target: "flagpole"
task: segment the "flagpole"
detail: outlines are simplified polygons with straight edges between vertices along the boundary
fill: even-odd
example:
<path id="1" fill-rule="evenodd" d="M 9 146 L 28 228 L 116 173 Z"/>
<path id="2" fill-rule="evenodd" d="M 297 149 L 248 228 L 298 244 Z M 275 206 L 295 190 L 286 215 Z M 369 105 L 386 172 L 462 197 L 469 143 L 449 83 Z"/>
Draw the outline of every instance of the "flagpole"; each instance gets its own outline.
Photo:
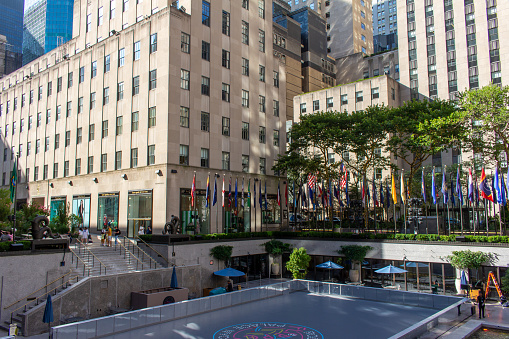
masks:
<path id="1" fill-rule="evenodd" d="M 502 228 L 502 222 L 501 218 L 502 210 L 500 207 L 501 206 L 502 206 L 501 202 L 501 197 L 498 196 L 498 192 L 502 192 L 503 195 L 503 189 L 501 189 L 498 174 L 498 161 L 497 163 L 497 169 L 496 173 L 497 177 L 496 179 L 497 185 L 497 201 L 499 206 L 499 217 L 498 215 L 499 221 L 500 232 L 499 235 L 501 236 L 503 235 Z"/>
<path id="2" fill-rule="evenodd" d="M 436 193 L 435 174 L 435 166 L 433 166 L 432 176 L 432 180 L 433 184 L 432 190 L 435 190 L 434 200 L 436 212 L 437 233 L 439 235 L 440 235 L 440 231 L 438 215 L 438 204 L 436 201 Z"/>
<path id="3" fill-rule="evenodd" d="M 18 176 L 18 172 L 19 156 L 19 152 L 17 152 L 16 155 L 15 164 L 14 168 L 15 166 L 14 189 L 14 199 L 13 204 L 14 202 L 13 213 L 14 216 L 13 221 L 13 231 L 12 229 L 13 242 L 15 242 L 16 221 L 16 206 L 17 196 Z"/>
<path id="4" fill-rule="evenodd" d="M 463 193 L 461 187 L 459 172 L 459 167 L 461 166 L 458 166 L 458 178 L 457 187 L 459 182 L 459 185 L 460 183 L 459 190 L 461 193 L 461 200 L 459 194 L 458 197 L 460 208 L 460 214 L 461 232 L 461 236 L 465 235 L 464 234 L 463 216 L 462 212 L 463 198 Z M 455 188 L 458 190 L 458 187 Z"/>

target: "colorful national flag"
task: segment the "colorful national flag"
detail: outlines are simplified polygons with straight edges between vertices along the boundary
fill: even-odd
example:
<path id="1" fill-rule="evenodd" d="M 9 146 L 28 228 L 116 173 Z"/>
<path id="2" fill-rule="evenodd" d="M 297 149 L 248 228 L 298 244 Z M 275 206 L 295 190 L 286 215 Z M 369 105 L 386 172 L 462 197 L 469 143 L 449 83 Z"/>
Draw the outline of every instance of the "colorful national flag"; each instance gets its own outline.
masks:
<path id="1" fill-rule="evenodd" d="M 350 204 L 349 194 L 348 187 L 348 181 L 346 181 L 345 186 L 345 201 L 347 206 L 351 205 Z"/>
<path id="2" fill-rule="evenodd" d="M 11 173 L 10 188 L 10 199 L 14 204 L 15 196 L 17 181 L 17 162 L 15 158 L 14 162 L 13 169 Z"/>
<path id="3" fill-rule="evenodd" d="M 279 206 L 281 206 L 281 202 L 280 187 L 280 183 L 278 182 L 277 198 L 278 207 Z"/>
<path id="4" fill-rule="evenodd" d="M 460 206 L 462 206 L 464 202 L 463 194 L 461 186 L 460 175 L 460 170 L 458 165 L 457 171 L 456 188 L 456 194 L 457 194 Z"/>
<path id="5" fill-rule="evenodd" d="M 228 199 L 228 207 L 231 208 L 232 202 L 231 187 L 231 176 L 229 179 L 229 184 Z"/>
<path id="6" fill-rule="evenodd" d="M 242 189 L 241 202 L 241 206 L 244 207 L 244 202 L 245 204 L 244 199 L 244 177 L 242 180 Z"/>
<path id="7" fill-rule="evenodd" d="M 426 187 L 425 180 L 424 169 L 423 167 L 421 174 L 421 193 L 424 203 L 426 203 Z"/>
<path id="8" fill-rule="evenodd" d="M 317 180 L 316 175 L 312 174 L 308 174 L 308 187 L 312 189 L 314 188 L 316 181 Z"/>
<path id="9" fill-rule="evenodd" d="M 193 179 L 191 191 L 191 207 L 194 207 L 195 199 L 195 191 L 196 187 L 195 184 L 196 176 L 196 172 L 193 177 Z"/>
<path id="10" fill-rule="evenodd" d="M 480 195 L 482 198 L 493 202 L 493 195 L 487 183 L 487 180 L 484 169 L 483 167 L 481 174 L 481 176 L 479 186 L 479 191 Z"/>
<path id="11" fill-rule="evenodd" d="M 239 207 L 238 206 L 238 193 L 237 178 L 235 180 L 235 191 L 234 196 L 235 208 Z"/>
<path id="12" fill-rule="evenodd" d="M 206 196 L 206 208 L 210 207 L 209 206 L 209 205 L 210 193 L 209 195 L 210 185 L 209 181 L 210 179 L 210 175 L 208 175 L 207 179 Z"/>
<path id="13" fill-rule="evenodd" d="M 396 190 L 395 177 L 393 173 L 392 178 L 392 183 L 391 188 L 393 203 L 396 204 L 397 204 L 397 194 Z"/>
<path id="14" fill-rule="evenodd" d="M 222 192 L 222 206 L 224 209 L 225 205 L 225 178 L 223 174 Z"/>
<path id="15" fill-rule="evenodd" d="M 497 202 L 497 193 L 495 183 L 495 178 L 493 175 L 491 182 L 491 186 L 492 190 L 493 200 L 494 204 L 497 204 L 498 200 Z"/>
<path id="16" fill-rule="evenodd" d="M 251 198 L 250 183 L 251 179 L 248 180 L 248 185 L 247 200 L 247 207 L 250 207 L 251 205 Z"/>
<path id="17" fill-rule="evenodd" d="M 401 172 L 401 186 L 400 191 L 401 199 L 403 204 L 406 204 L 406 194 L 405 183 L 403 169 Z"/>
<path id="18" fill-rule="evenodd" d="M 348 177 L 348 173 L 346 169 L 345 169 L 344 173 L 341 179 L 340 186 L 341 189 L 345 188 L 347 183 Z"/>
<path id="19" fill-rule="evenodd" d="M 376 184 L 374 176 L 373 178 L 372 189 L 373 197 L 373 201 L 375 206 L 378 207 L 379 205 L 376 189 Z"/>
<path id="20" fill-rule="evenodd" d="M 384 196 L 383 189 L 383 185 L 381 181 L 380 186 L 380 205 L 383 206 L 385 205 Z"/>
<path id="21" fill-rule="evenodd" d="M 501 204 L 502 198 L 502 193 L 499 180 L 499 176 L 498 167 L 496 167 L 495 172 L 494 182 L 496 191 L 496 198 L 497 198 L 495 203 L 497 203 Z"/>
<path id="22" fill-rule="evenodd" d="M 500 204 L 504 206 L 506 205 L 507 194 L 506 185 L 505 185 L 503 173 L 501 173 L 501 199 Z"/>
<path id="23" fill-rule="evenodd" d="M 469 168 L 468 186 L 468 198 L 472 204 L 474 203 L 475 195 L 474 188 L 474 184 L 472 174 L 472 170 L 470 169 Z"/>
<path id="24" fill-rule="evenodd" d="M 214 186 L 213 199 L 212 206 L 216 206 L 215 205 L 217 202 L 217 188 L 216 175 L 214 175 L 215 179 L 214 182 Z"/>
<path id="25" fill-rule="evenodd" d="M 262 187 L 262 183 L 260 179 L 259 192 L 259 205 L 261 210 L 263 207 L 262 203 L 263 199 L 261 185 Z"/>
<path id="26" fill-rule="evenodd" d="M 450 197 L 452 205 L 454 206 L 455 204 L 454 189 L 452 178 L 451 177 L 451 181 L 450 185 L 451 189 L 451 193 Z"/>
<path id="27" fill-rule="evenodd" d="M 390 192 L 388 183 L 387 182 L 386 189 L 386 206 L 384 207 L 389 208 L 390 206 Z"/>
<path id="28" fill-rule="evenodd" d="M 446 204 L 448 203 L 449 196 L 448 195 L 448 189 L 446 179 L 446 170 L 444 167 L 442 174 L 442 182 L 441 191 L 443 195 L 443 203 Z"/>
<path id="29" fill-rule="evenodd" d="M 435 167 L 433 167 L 432 174 L 431 192 L 431 193 L 433 200 L 433 204 L 437 205 L 437 194 L 436 190 L 435 175 Z"/>
<path id="30" fill-rule="evenodd" d="M 267 197 L 267 183 L 265 180 L 265 193 L 264 191 L 265 195 L 265 210 L 268 210 L 268 207 L 267 202 L 268 204 Z"/>

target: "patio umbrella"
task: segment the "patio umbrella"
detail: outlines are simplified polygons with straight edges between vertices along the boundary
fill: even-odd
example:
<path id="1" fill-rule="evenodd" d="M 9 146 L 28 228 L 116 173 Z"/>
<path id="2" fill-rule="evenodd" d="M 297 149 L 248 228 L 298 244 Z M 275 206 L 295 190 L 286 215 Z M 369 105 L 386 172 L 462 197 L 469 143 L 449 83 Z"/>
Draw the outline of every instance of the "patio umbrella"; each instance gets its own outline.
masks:
<path id="1" fill-rule="evenodd" d="M 404 273 L 408 272 L 407 270 L 401 269 L 397 267 L 390 265 L 375 271 L 375 273 L 385 274 L 389 274 Z"/>
<path id="2" fill-rule="evenodd" d="M 48 294 L 44 312 L 42 321 L 45 323 L 48 323 L 48 328 L 50 332 L 51 326 L 51 322 L 55 321 L 54 320 L 53 309 L 52 303 L 52 299 L 50 294 Z"/>
<path id="3" fill-rule="evenodd" d="M 330 270 L 335 269 L 343 269 L 344 267 L 331 261 L 328 261 L 323 263 L 315 266 L 318 268 L 325 268 L 329 270 L 329 281 L 330 279 Z"/>
<path id="4" fill-rule="evenodd" d="M 178 288 L 178 283 L 177 279 L 176 270 L 175 266 L 173 266 L 173 270 L 172 274 L 170 287 L 173 288 Z"/>
<path id="5" fill-rule="evenodd" d="M 214 272 L 214 275 L 228 277 L 235 277 L 244 276 L 245 274 L 244 272 L 231 268 L 225 268 L 225 269 Z"/>
<path id="6" fill-rule="evenodd" d="M 465 271 L 461 271 L 460 288 L 466 290 L 468 290 L 469 286 L 468 281 L 466 277 Z"/>
<path id="7" fill-rule="evenodd" d="M 428 265 L 424 263 L 409 262 L 407 263 L 406 264 L 406 268 L 414 268 L 418 266 L 419 268 L 424 267 L 428 267 Z M 404 267 L 405 265 L 401 265 L 399 266 Z"/>

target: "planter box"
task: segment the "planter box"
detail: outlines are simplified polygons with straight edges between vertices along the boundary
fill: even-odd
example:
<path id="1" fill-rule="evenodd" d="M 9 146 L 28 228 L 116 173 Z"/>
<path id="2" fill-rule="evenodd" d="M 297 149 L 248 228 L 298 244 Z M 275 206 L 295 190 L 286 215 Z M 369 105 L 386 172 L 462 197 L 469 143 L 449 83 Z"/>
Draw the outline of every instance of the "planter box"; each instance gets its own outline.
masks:
<path id="1" fill-rule="evenodd" d="M 135 292 L 131 292 L 131 305 L 132 309 L 139 309 L 156 306 L 160 306 L 166 304 L 188 300 L 188 292 L 189 292 L 187 288 L 180 288 L 162 287 L 164 288 L 159 288 Z"/>

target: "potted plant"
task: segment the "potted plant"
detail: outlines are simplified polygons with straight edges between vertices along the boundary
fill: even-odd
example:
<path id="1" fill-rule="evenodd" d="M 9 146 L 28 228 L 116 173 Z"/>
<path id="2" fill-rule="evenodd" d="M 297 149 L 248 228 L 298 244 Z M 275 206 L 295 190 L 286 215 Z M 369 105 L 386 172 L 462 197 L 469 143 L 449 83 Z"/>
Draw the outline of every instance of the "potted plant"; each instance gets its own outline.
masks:
<path id="1" fill-rule="evenodd" d="M 265 251 L 269 254 L 269 262 L 271 269 L 271 273 L 274 275 L 280 275 L 280 267 L 282 263 L 282 254 L 290 251 L 291 245 L 280 241 L 275 239 L 271 240 L 259 246 L 264 246 Z"/>
<path id="2" fill-rule="evenodd" d="M 231 258 L 232 254 L 233 246 L 223 245 L 219 245 L 214 247 L 210 249 L 210 255 L 214 258 L 218 260 L 218 270 L 219 268 L 219 261 L 223 261 L 225 267 L 229 267 L 229 262 Z"/>
<path id="3" fill-rule="evenodd" d="M 344 256 L 346 260 L 351 260 L 351 268 L 349 274 L 350 281 L 355 282 L 361 282 L 361 264 L 368 252 L 372 247 L 370 246 L 352 245 L 345 245 L 340 248 L 337 253 Z"/>

